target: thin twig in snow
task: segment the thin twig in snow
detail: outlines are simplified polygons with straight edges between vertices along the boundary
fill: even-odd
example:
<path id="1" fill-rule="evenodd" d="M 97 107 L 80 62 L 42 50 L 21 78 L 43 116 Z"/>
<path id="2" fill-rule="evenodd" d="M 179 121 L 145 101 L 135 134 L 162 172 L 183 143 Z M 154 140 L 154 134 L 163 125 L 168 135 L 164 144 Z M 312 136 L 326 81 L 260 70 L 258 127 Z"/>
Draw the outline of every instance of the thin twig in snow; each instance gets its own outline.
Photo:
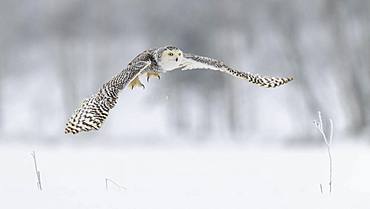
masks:
<path id="1" fill-rule="evenodd" d="M 105 183 L 106 189 L 108 192 L 109 186 L 108 182 L 110 182 L 118 188 L 122 190 L 126 190 L 127 188 L 123 186 L 122 186 L 114 181 L 108 178 L 105 178 Z"/>
<path id="2" fill-rule="evenodd" d="M 329 119 L 330 125 L 330 133 L 329 138 L 328 140 L 327 136 L 324 131 L 323 126 L 322 118 L 321 113 L 322 112 L 318 111 L 319 122 L 318 122 L 314 120 L 314 123 L 317 129 L 318 129 L 322 136 L 326 145 L 328 154 L 329 162 L 329 184 L 328 182 L 329 187 L 329 191 L 331 194 L 332 190 L 332 185 L 333 167 L 331 151 L 331 146 L 333 138 L 333 123 L 332 119 Z M 320 185 L 321 193 L 323 193 L 322 187 L 321 183 Z"/>
<path id="3" fill-rule="evenodd" d="M 33 158 L 35 170 L 37 179 L 37 186 L 39 190 L 42 190 L 41 178 L 41 174 L 39 170 L 38 169 L 36 157 L 35 151 L 34 150 L 31 154 L 31 155 Z"/>

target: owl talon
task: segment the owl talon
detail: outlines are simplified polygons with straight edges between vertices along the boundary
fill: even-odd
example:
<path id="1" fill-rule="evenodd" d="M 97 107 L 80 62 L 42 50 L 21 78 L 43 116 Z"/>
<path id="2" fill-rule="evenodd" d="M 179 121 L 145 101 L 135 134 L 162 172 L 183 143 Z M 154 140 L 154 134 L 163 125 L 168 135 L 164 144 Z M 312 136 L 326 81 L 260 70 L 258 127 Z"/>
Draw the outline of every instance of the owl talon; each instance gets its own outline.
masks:
<path id="1" fill-rule="evenodd" d="M 144 90 L 145 88 L 144 83 L 143 85 L 137 76 L 135 79 L 130 82 L 129 86 L 131 89 L 132 91 L 135 87 L 139 87 L 139 86 L 143 88 Z"/>
<path id="2" fill-rule="evenodd" d="M 155 77 L 159 79 L 160 79 L 160 76 L 158 72 L 153 71 L 149 71 L 148 73 L 147 71 L 147 81 L 148 83 L 151 77 Z"/>

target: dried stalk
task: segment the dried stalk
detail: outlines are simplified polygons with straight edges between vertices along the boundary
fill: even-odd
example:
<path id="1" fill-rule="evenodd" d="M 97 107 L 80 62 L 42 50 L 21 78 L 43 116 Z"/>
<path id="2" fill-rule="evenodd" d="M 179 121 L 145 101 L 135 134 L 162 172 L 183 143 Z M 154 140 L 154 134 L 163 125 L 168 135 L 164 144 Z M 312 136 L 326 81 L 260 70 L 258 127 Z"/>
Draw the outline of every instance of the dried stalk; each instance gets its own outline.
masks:
<path id="1" fill-rule="evenodd" d="M 105 178 L 105 184 L 107 192 L 109 190 L 109 186 L 108 182 L 110 182 L 114 185 L 121 190 L 126 190 L 127 188 L 123 186 L 122 186 L 116 182 L 108 178 Z"/>
<path id="2" fill-rule="evenodd" d="M 31 154 L 31 155 L 33 158 L 35 171 L 37 179 L 37 186 L 40 191 L 42 190 L 41 178 L 41 174 L 39 170 L 38 169 L 36 155 L 34 150 Z"/>
<path id="3" fill-rule="evenodd" d="M 333 136 L 333 123 L 332 119 L 329 119 L 330 125 L 330 132 L 329 139 L 323 129 L 323 123 L 321 113 L 319 110 L 318 113 L 319 121 L 314 121 L 314 123 L 317 129 L 318 129 L 322 136 L 326 145 L 329 161 L 329 184 L 328 182 L 329 187 L 329 191 L 331 194 L 332 190 L 332 185 L 333 169 L 333 165 L 331 151 L 331 147 Z M 322 186 L 320 183 L 320 187 L 321 193 L 323 193 Z"/>

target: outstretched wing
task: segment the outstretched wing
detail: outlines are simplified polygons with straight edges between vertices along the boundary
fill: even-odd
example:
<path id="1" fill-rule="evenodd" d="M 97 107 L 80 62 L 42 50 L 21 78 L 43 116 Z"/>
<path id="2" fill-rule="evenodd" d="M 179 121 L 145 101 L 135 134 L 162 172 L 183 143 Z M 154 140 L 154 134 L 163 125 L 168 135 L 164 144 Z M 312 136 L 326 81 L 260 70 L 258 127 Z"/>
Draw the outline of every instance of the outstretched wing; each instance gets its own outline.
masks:
<path id="1" fill-rule="evenodd" d="M 201 69 L 208 69 L 220 71 L 231 75 L 241 79 L 245 79 L 252 83 L 268 88 L 273 88 L 284 84 L 294 79 L 291 77 L 269 77 L 251 73 L 239 71 L 232 68 L 226 65 L 221 61 L 214 59 L 191 54 L 185 52 L 180 69 L 184 70 Z"/>
<path id="2" fill-rule="evenodd" d="M 117 101 L 119 91 L 121 90 L 152 63 L 149 61 L 139 61 L 129 65 L 128 67 L 115 76 L 109 81 L 103 85 L 96 94 L 87 99 L 85 99 L 66 124 L 65 131 L 66 135 L 68 133 L 76 134 L 82 131 L 98 130 L 101 126 L 104 121 L 107 117 L 109 112 L 115 105 Z"/>

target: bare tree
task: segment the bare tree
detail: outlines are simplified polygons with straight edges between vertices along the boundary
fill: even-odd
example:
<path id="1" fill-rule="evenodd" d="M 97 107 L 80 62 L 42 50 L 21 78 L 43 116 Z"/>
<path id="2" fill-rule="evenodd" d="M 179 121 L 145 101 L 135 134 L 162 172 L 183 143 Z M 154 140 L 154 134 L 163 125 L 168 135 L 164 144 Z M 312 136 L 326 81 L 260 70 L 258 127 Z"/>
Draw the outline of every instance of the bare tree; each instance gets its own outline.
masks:
<path id="1" fill-rule="evenodd" d="M 358 69 L 361 69 L 354 60 L 354 54 L 353 47 L 349 40 L 348 35 L 346 35 L 346 16 L 345 12 L 350 12 L 349 2 L 332 0 L 327 0 L 325 6 L 324 14 L 326 14 L 327 25 L 331 28 L 334 41 L 333 46 L 333 53 L 336 53 L 335 65 L 338 70 L 331 74 L 336 77 L 337 83 L 337 87 L 340 89 L 342 101 L 349 107 L 344 109 L 347 114 L 346 118 L 347 118 L 349 129 L 355 133 L 356 133 L 364 129 L 367 125 L 365 99 L 360 80 L 361 75 Z"/>
<path id="2" fill-rule="evenodd" d="M 0 56 L 0 134 L 1 132 L 1 131 L 3 123 L 3 105 L 5 104 L 1 103 L 4 101 L 3 90 L 3 85 L 5 74 L 4 70 L 5 68 L 5 61 L 3 57 L 4 56 Z M 0 39 L 0 47 L 1 49 L 3 45 Z M 4 54 L 1 50 L 0 53 L 1 54 L 5 55 Z"/>

